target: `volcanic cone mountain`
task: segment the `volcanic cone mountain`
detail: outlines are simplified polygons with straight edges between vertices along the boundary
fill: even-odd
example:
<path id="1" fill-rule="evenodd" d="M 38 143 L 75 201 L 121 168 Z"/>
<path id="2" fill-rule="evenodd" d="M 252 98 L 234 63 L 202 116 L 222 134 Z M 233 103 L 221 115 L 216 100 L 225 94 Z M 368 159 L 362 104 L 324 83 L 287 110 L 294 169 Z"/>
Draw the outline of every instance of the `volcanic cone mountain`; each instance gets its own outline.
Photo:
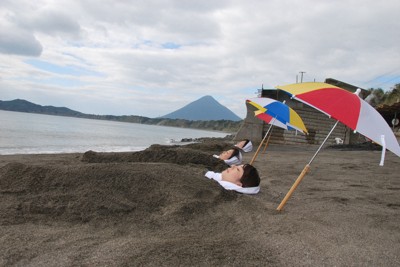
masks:
<path id="1" fill-rule="evenodd" d="M 178 119 L 193 120 L 193 121 L 200 120 L 206 121 L 213 120 L 225 120 L 238 121 L 243 120 L 230 110 L 221 104 L 212 97 L 207 95 L 171 113 L 165 115 L 160 118 Z"/>

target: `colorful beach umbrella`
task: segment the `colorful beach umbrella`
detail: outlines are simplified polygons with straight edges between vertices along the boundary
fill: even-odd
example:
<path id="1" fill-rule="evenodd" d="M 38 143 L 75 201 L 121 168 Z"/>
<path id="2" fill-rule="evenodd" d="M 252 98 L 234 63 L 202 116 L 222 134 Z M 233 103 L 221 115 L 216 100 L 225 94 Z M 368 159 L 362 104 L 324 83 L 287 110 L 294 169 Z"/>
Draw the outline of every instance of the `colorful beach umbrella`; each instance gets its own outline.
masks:
<path id="1" fill-rule="evenodd" d="M 286 92 L 293 98 L 314 108 L 337 120 L 335 124 L 310 161 L 305 167 L 300 175 L 279 206 L 277 210 L 281 210 L 308 170 L 312 162 L 338 123 L 339 121 L 355 131 L 356 131 L 382 146 L 381 166 L 383 165 L 385 152 L 386 148 L 398 156 L 400 156 L 400 147 L 395 136 L 389 126 L 380 114 L 371 106 L 358 96 L 358 92 L 352 93 L 342 88 L 325 83 L 317 82 L 306 82 L 280 86 L 275 87 Z"/>
<path id="2" fill-rule="evenodd" d="M 292 109 L 288 106 L 283 103 L 276 100 L 264 97 L 259 97 L 246 100 L 248 103 L 257 108 L 255 112 L 255 116 L 271 125 L 266 133 L 251 161 L 250 164 L 252 164 L 256 158 L 263 143 L 271 130 L 273 125 L 288 130 L 295 130 L 299 131 L 303 133 L 308 133 L 308 132 L 302 120 L 298 114 Z"/>
<path id="3" fill-rule="evenodd" d="M 392 130 L 380 114 L 371 106 L 357 95 L 346 90 L 326 83 L 311 82 L 277 86 L 278 89 L 283 90 L 290 94 L 293 98 L 317 109 L 370 139 L 380 145 L 391 151 L 398 156 L 400 156 L 400 146 Z"/>
<path id="4" fill-rule="evenodd" d="M 247 102 L 252 105 L 258 109 L 255 113 L 255 116 L 265 121 L 272 119 L 270 118 L 274 118 L 278 121 L 287 126 L 285 127 L 280 127 L 289 130 L 295 129 L 303 133 L 308 133 L 308 132 L 300 116 L 291 108 L 285 104 L 279 101 L 270 98 L 262 97 L 254 98 L 247 100 Z"/>

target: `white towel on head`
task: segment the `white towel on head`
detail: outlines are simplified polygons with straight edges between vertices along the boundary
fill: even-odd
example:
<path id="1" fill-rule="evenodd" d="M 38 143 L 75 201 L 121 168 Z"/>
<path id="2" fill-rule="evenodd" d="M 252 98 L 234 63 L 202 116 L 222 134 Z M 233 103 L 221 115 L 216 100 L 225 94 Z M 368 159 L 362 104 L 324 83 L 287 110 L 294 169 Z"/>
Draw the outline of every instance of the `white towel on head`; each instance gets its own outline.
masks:
<path id="1" fill-rule="evenodd" d="M 240 158 L 239 158 L 235 156 L 233 157 L 232 157 L 229 159 L 223 161 L 230 166 L 234 165 L 238 165 L 241 164 L 242 161 L 240 156 L 239 156 Z"/>
<path id="2" fill-rule="evenodd" d="M 238 158 L 240 162 L 241 163 L 243 159 L 241 152 L 239 150 Z"/>
<path id="3" fill-rule="evenodd" d="M 242 149 L 244 152 L 251 152 L 253 148 L 252 143 L 250 140 Z"/>

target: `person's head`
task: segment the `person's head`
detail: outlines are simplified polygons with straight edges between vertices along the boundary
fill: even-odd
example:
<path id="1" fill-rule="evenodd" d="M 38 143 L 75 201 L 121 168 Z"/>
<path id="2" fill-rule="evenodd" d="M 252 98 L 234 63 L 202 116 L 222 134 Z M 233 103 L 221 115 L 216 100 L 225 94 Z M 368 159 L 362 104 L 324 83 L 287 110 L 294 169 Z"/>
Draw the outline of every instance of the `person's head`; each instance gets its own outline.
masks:
<path id="1" fill-rule="evenodd" d="M 260 185 L 260 178 L 257 169 L 253 166 L 249 164 L 244 164 L 246 165 L 243 165 L 244 172 L 241 178 L 242 187 L 255 187 Z"/>
<path id="2" fill-rule="evenodd" d="M 238 148 L 242 148 L 250 141 L 248 139 L 244 139 L 244 140 L 238 142 L 235 146 L 240 147 Z"/>
<path id="3" fill-rule="evenodd" d="M 224 151 L 219 155 L 219 159 L 223 160 L 227 160 L 232 158 L 236 156 L 237 158 L 239 155 L 239 150 L 235 148 L 231 149 L 230 149 L 226 151 Z"/>
<path id="4" fill-rule="evenodd" d="M 234 165 L 227 169 L 222 172 L 222 180 L 230 182 L 242 187 L 254 187 L 259 186 L 260 182 L 260 178 L 258 172 L 256 168 L 249 164 L 244 164 L 246 165 L 240 165 L 236 166 Z"/>

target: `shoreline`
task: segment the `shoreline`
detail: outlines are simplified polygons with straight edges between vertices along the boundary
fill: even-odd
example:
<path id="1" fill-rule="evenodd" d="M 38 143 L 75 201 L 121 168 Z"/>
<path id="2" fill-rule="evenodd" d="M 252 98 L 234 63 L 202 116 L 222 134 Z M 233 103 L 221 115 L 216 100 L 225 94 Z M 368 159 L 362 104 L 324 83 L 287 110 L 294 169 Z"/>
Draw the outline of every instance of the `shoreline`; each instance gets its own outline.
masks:
<path id="1" fill-rule="evenodd" d="M 400 262 L 400 202 L 399 158 L 391 152 L 386 153 L 385 165 L 379 168 L 380 150 L 344 150 L 325 148 L 319 153 L 304 179 L 281 212 L 275 211 L 278 205 L 315 151 L 315 147 L 269 146 L 265 153 L 260 153 L 253 165 L 258 168 L 261 178 L 261 192 L 255 196 L 243 195 L 222 189 L 218 184 L 204 177 L 205 165 L 194 161 L 233 143 L 216 141 L 200 144 L 181 146 L 154 146 L 150 152 L 108 152 L 93 154 L 89 161 L 83 161 L 84 153 L 5 155 L 0 155 L 0 233 L 4 238 L 0 239 L 0 265 L 77 266 L 82 265 L 201 266 L 207 265 L 266 266 L 398 266 Z M 164 152 L 174 156 L 161 161 L 151 162 L 152 155 L 162 156 Z M 249 162 L 254 154 L 254 152 L 243 154 L 244 163 Z"/>

